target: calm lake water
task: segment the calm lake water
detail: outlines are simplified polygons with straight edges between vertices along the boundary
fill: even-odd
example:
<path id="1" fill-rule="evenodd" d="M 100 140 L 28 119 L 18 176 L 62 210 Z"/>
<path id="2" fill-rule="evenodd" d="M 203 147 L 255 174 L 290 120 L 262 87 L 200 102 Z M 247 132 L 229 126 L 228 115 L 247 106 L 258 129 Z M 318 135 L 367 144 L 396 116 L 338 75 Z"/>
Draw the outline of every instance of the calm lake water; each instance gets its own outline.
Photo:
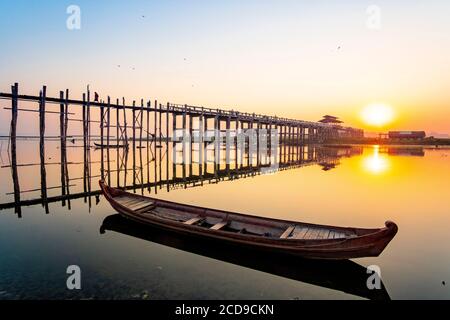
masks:
<path id="1" fill-rule="evenodd" d="M 59 142 L 45 142 L 45 180 L 48 211 L 41 202 L 42 169 L 39 165 L 39 143 L 32 141 L 18 141 L 17 163 L 38 165 L 17 167 L 20 199 L 26 206 L 14 208 L 14 189 L 9 158 L 4 140 L 1 154 L 0 217 L 0 299 L 304 299 L 360 299 L 371 298 L 412 299 L 450 299 L 450 186 L 450 148 L 394 147 L 311 148 L 300 156 L 296 154 L 281 170 L 272 174 L 258 174 L 259 169 L 227 168 L 233 173 L 227 175 L 225 164 L 216 171 L 213 163 L 208 163 L 203 182 L 197 163 L 192 168 L 176 165 L 174 175 L 171 155 L 168 168 L 165 148 L 153 149 L 139 149 L 134 158 L 131 149 L 127 157 L 111 149 L 108 164 L 106 152 L 98 150 L 90 149 L 86 164 L 82 148 L 68 148 L 68 174 L 70 203 L 54 197 L 61 195 L 61 171 Z M 96 197 L 102 167 L 111 185 L 137 185 L 135 192 L 180 202 L 270 217 L 344 226 L 382 227 L 387 219 L 398 223 L 399 232 L 380 257 L 361 259 L 340 263 L 318 263 L 289 258 L 260 255 L 235 248 L 194 241 L 123 221 L 101 196 Z M 384 287 L 383 292 L 375 293 L 365 290 L 366 269 L 370 265 L 380 266 Z M 79 265 L 82 273 L 82 289 L 71 291 L 66 288 L 66 270 L 69 265 Z M 167 187 L 165 180 L 176 181 Z"/>

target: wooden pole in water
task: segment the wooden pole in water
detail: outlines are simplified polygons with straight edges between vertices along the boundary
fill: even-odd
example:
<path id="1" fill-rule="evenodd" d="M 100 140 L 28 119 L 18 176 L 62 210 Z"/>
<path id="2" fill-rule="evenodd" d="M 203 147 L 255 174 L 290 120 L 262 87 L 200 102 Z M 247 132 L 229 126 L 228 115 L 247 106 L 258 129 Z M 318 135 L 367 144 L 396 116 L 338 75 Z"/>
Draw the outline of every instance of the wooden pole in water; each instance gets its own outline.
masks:
<path id="1" fill-rule="evenodd" d="M 187 114 L 186 115 L 187 105 L 184 105 L 183 109 L 182 120 L 182 161 L 183 167 L 182 165 L 183 171 L 183 179 L 185 179 L 185 175 L 186 175 L 185 171 L 186 157 L 186 129 L 187 121 L 186 120 Z"/>
<path id="2" fill-rule="evenodd" d="M 216 114 L 214 120 L 214 152 L 215 150 L 214 165 L 215 169 L 214 172 L 216 173 L 218 169 L 216 168 L 220 167 L 220 140 L 220 121 L 219 116 L 220 115 Z"/>
<path id="3" fill-rule="evenodd" d="M 154 107 L 154 135 L 153 140 L 154 138 L 154 155 L 155 159 L 154 172 L 154 177 L 155 181 L 154 186 L 155 190 L 155 194 L 157 194 L 157 157 L 156 159 L 157 151 L 157 142 L 158 144 L 157 135 L 157 108 L 158 104 L 157 100 L 155 100 Z"/>
<path id="4" fill-rule="evenodd" d="M 199 118 L 198 129 L 198 166 L 200 179 L 202 184 L 203 184 L 202 178 L 203 176 L 203 142 L 204 130 L 203 126 L 204 118 L 204 110 L 202 106 L 201 111 Z"/>
<path id="5" fill-rule="evenodd" d="M 150 193 L 150 161 L 151 163 L 150 154 L 150 144 L 149 140 L 150 136 L 150 114 L 151 100 L 147 101 L 146 118 L 146 125 L 147 137 L 146 141 L 147 153 L 147 166 L 146 164 L 147 170 L 147 189 Z"/>
<path id="6" fill-rule="evenodd" d="M 231 149 L 230 151 L 231 145 L 231 136 L 230 132 L 231 128 L 231 116 L 229 115 L 226 120 L 226 142 L 225 146 L 226 150 L 226 169 L 229 175 L 230 165 L 230 155 Z"/>
<path id="7" fill-rule="evenodd" d="M 239 117 L 239 113 L 236 113 L 235 130 L 235 139 L 234 143 L 235 147 L 235 166 L 236 172 L 238 172 L 239 162 L 239 151 L 238 153 L 239 145 L 239 138 L 240 134 L 239 129 L 240 122 Z"/>
<path id="8" fill-rule="evenodd" d="M 69 196 L 70 194 L 70 185 L 68 168 L 67 159 L 67 141 L 68 127 L 69 119 L 68 121 L 69 109 L 69 102 L 68 104 L 69 96 L 69 89 L 66 89 L 64 107 L 65 107 L 64 114 L 65 112 L 64 121 L 64 138 L 65 136 L 64 143 L 65 148 L 64 153 L 65 167 L 64 171 L 66 183 L 66 195 Z M 68 197 L 67 201 L 68 209 L 71 210 L 71 204 L 70 197 Z"/>
<path id="9" fill-rule="evenodd" d="M 88 86 L 87 95 L 87 116 L 86 114 L 87 122 L 87 147 L 90 148 L 91 139 L 90 136 L 91 128 L 90 111 L 90 90 Z"/>
<path id="10" fill-rule="evenodd" d="M 207 173 L 208 165 L 207 159 L 208 161 L 208 135 L 208 117 L 206 116 L 204 116 L 204 135 L 202 136 L 206 137 L 202 140 L 204 140 L 204 175 L 208 174 Z"/>
<path id="11" fill-rule="evenodd" d="M 105 177 L 104 170 L 104 134 L 105 118 L 105 114 L 104 107 L 102 104 L 100 107 L 100 123 L 101 147 L 101 178 L 103 181 Z"/>
<path id="12" fill-rule="evenodd" d="M 189 142 L 189 175 L 191 176 L 193 173 L 193 133 L 194 135 L 193 126 L 193 117 L 191 113 L 189 113 L 189 140 L 188 138 Z"/>
<path id="13" fill-rule="evenodd" d="M 136 119 L 137 121 L 136 113 L 136 103 L 137 102 L 133 101 L 132 118 L 133 118 L 132 127 L 132 144 L 133 164 L 133 190 L 135 193 L 136 189 L 135 190 L 136 183 Z"/>
<path id="14" fill-rule="evenodd" d="M 105 116 L 103 103 L 100 107 L 100 136 L 101 140 L 102 152 L 103 154 L 104 138 L 104 132 Z"/>
<path id="15" fill-rule="evenodd" d="M 288 152 L 288 162 L 290 163 L 292 159 L 292 141 L 293 129 L 291 124 L 289 124 L 289 136 L 288 141 L 289 139 Z"/>
<path id="16" fill-rule="evenodd" d="M 61 166 L 60 171 L 61 177 L 61 193 L 63 197 L 62 201 L 62 205 L 64 208 L 65 204 L 65 200 L 64 196 L 66 195 L 65 176 L 65 160 L 66 148 L 65 144 L 66 140 L 65 133 L 65 111 L 64 96 L 64 92 L 60 90 L 60 147 L 60 154 Z"/>
<path id="17" fill-rule="evenodd" d="M 276 152 L 279 152 L 279 155 L 277 155 L 279 166 L 282 162 L 282 157 L 283 151 L 282 153 L 283 148 L 282 143 L 282 126 L 278 121 L 276 124 L 276 128 L 278 135 L 278 139 L 279 151 Z"/>
<path id="18" fill-rule="evenodd" d="M 107 100 L 106 121 L 106 143 L 109 150 L 110 140 L 110 108 L 111 100 L 109 95 L 107 99 Z"/>
<path id="19" fill-rule="evenodd" d="M 176 137 L 175 137 L 177 129 L 177 116 L 175 112 L 173 112 L 172 117 L 172 155 L 173 159 L 172 160 L 173 174 L 172 179 L 175 179 L 176 177 Z"/>
<path id="20" fill-rule="evenodd" d="M 160 140 L 161 142 L 162 130 L 162 105 L 160 102 L 159 107 L 159 132 Z M 162 180 L 162 151 L 160 147 L 159 150 L 159 179 Z M 162 185 L 160 183 L 160 189 L 162 189 Z"/>
<path id="21" fill-rule="evenodd" d="M 133 158 L 133 167 L 135 167 L 135 155 L 134 151 L 136 147 L 136 105 L 135 101 L 133 101 L 132 118 L 133 118 L 132 129 L 132 138 Z"/>
<path id="22" fill-rule="evenodd" d="M 149 152 L 150 143 L 149 138 L 150 140 L 150 115 L 151 101 L 149 100 L 147 101 L 146 116 L 146 131 L 147 135 L 146 144 L 147 149 Z M 150 161 L 150 159 L 147 160 Z M 150 182 L 149 179 L 148 182 Z"/>
<path id="23" fill-rule="evenodd" d="M 256 136 L 257 142 L 256 140 L 257 147 L 256 154 L 257 152 L 256 162 L 257 168 L 260 164 L 260 140 L 259 142 L 260 136 L 260 122 L 258 118 L 256 121 Z"/>
<path id="24" fill-rule="evenodd" d="M 284 150 L 283 160 L 285 164 L 287 163 L 288 147 L 287 148 L 288 132 L 288 126 L 286 124 L 285 120 L 283 120 L 284 136 L 283 146 Z"/>
<path id="25" fill-rule="evenodd" d="M 267 135 L 267 140 L 268 138 L 267 144 L 269 160 L 269 165 L 272 165 L 272 156 L 274 156 L 274 154 L 272 152 L 272 119 L 270 119 Z"/>
<path id="26" fill-rule="evenodd" d="M 66 89 L 65 96 L 65 114 L 64 125 L 65 125 L 64 129 L 64 133 L 66 140 L 66 144 L 67 146 L 67 141 L 68 125 L 69 121 L 68 118 L 69 110 L 68 112 L 69 104 L 68 102 L 69 98 L 69 89 Z M 69 201 L 70 203 L 70 200 Z"/>
<path id="27" fill-rule="evenodd" d="M 120 126 L 120 107 L 119 100 L 117 97 L 116 102 L 116 144 L 118 147 L 120 138 L 119 134 Z M 120 185 L 120 173 L 119 169 L 120 164 L 119 157 L 119 149 L 117 146 L 116 151 L 116 158 L 117 166 L 116 164 L 117 172 L 116 177 L 117 183 L 117 187 L 121 186 Z"/>
<path id="28" fill-rule="evenodd" d="M 139 147 L 142 148 L 143 129 L 143 121 L 144 101 L 145 100 L 141 99 L 140 117 L 139 137 Z"/>
<path id="29" fill-rule="evenodd" d="M 85 149 L 86 147 L 87 142 L 86 135 L 86 95 L 87 94 L 83 93 L 83 99 L 82 114 L 83 132 L 83 145 Z"/>
<path id="30" fill-rule="evenodd" d="M 124 126 L 123 125 L 124 131 L 124 140 L 125 138 L 124 145 L 126 146 L 125 151 L 126 153 L 128 150 L 128 140 L 127 129 L 128 129 L 126 117 L 126 110 L 125 105 L 126 107 L 125 98 L 123 98 L 123 110 Z"/>
<path id="31" fill-rule="evenodd" d="M 11 154 L 12 176 L 14 192 L 15 211 L 18 215 L 19 219 L 21 217 L 20 196 L 20 188 L 17 168 L 16 137 L 17 126 L 18 110 L 18 83 L 15 83 L 11 88 L 12 93 L 11 106 L 12 113 L 11 116 L 11 135 L 10 133 L 11 148 L 10 150 Z"/>
<path id="32" fill-rule="evenodd" d="M 169 107 L 170 107 L 169 103 L 167 103 L 166 108 L 166 186 L 168 193 L 170 189 L 169 182 L 169 133 Z"/>
<path id="33" fill-rule="evenodd" d="M 110 162 L 110 147 L 109 149 L 110 141 L 110 126 L 111 128 L 110 119 L 110 112 L 111 106 L 110 108 L 111 102 L 110 96 L 108 96 L 107 105 L 107 118 L 106 122 L 107 128 L 106 132 L 107 136 L 106 139 L 107 147 L 106 154 L 107 166 L 108 174 L 107 172 L 108 180 L 108 185 L 111 185 L 111 181 Z"/>
<path id="34" fill-rule="evenodd" d="M 39 113 L 40 123 L 40 150 L 41 182 L 41 192 L 42 202 L 45 209 L 46 213 L 49 213 L 47 198 L 46 172 L 45 163 L 45 115 L 46 93 L 46 86 L 45 85 L 40 93 Z"/>
<path id="35" fill-rule="evenodd" d="M 116 144 L 118 147 L 119 143 L 119 128 L 120 124 L 119 120 L 120 118 L 120 114 L 119 99 L 116 99 Z M 117 150 L 118 152 L 118 149 Z"/>

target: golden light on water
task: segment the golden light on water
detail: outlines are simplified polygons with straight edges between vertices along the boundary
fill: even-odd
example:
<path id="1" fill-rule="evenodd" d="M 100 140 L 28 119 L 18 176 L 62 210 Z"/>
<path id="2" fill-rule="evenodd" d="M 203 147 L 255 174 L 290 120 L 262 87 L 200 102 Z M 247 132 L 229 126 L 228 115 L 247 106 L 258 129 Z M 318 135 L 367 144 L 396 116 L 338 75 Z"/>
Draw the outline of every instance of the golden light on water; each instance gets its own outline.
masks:
<path id="1" fill-rule="evenodd" d="M 387 156 L 383 155 L 380 154 L 380 148 L 377 144 L 373 148 L 373 154 L 363 158 L 363 164 L 366 171 L 373 174 L 381 174 L 385 172 L 389 169 L 389 160 Z"/>
<path id="2" fill-rule="evenodd" d="M 389 105 L 381 103 L 373 103 L 366 106 L 363 110 L 361 114 L 363 121 L 369 125 L 380 127 L 387 124 L 393 120 L 394 114 L 392 109 Z"/>

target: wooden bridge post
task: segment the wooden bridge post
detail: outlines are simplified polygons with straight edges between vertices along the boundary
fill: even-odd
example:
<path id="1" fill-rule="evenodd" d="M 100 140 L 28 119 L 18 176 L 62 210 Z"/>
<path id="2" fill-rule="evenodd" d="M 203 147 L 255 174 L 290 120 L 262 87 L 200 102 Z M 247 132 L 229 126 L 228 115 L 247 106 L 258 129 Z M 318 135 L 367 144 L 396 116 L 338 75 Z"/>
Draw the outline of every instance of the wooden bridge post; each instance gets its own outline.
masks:
<path id="1" fill-rule="evenodd" d="M 64 155 L 64 161 L 65 159 L 64 168 L 64 176 L 66 188 L 67 201 L 68 209 L 71 210 L 71 202 L 69 197 L 70 195 L 70 182 L 68 169 L 67 156 L 67 137 L 68 131 L 69 117 L 68 119 L 69 111 L 69 101 L 68 103 L 69 97 L 69 89 L 66 89 L 65 93 L 64 104 L 64 148 L 65 146 Z"/>
<path id="2" fill-rule="evenodd" d="M 160 141 L 162 141 L 161 139 L 162 135 L 162 116 L 163 110 L 161 102 L 159 105 L 159 133 Z M 162 180 L 162 148 L 159 148 L 159 179 Z M 162 189 L 162 184 L 159 184 L 159 188 Z M 162 146 L 162 142 L 161 143 Z"/>
<path id="3" fill-rule="evenodd" d="M 169 182 L 169 136 L 170 135 L 169 128 L 169 117 L 170 113 L 169 112 L 170 105 L 171 104 L 167 103 L 166 108 L 166 185 L 167 191 L 168 193 L 170 189 Z"/>
<path id="4" fill-rule="evenodd" d="M 269 158 L 269 165 L 272 165 L 272 155 L 273 157 L 272 148 L 272 119 L 269 120 L 267 135 L 267 151 Z"/>
<path id="5" fill-rule="evenodd" d="M 189 118 L 189 160 L 189 171 L 190 175 L 192 175 L 193 169 L 193 140 L 194 142 L 193 136 L 194 132 L 193 127 L 193 116 L 190 112 L 188 116 Z"/>
<path id="6" fill-rule="evenodd" d="M 41 179 L 41 191 L 42 203 L 45 209 L 46 213 L 49 213 L 47 197 L 46 171 L 45 164 L 45 117 L 46 95 L 46 86 L 45 85 L 40 93 L 39 111 L 40 127 L 40 157 Z"/>
<path id="7" fill-rule="evenodd" d="M 136 103 L 134 100 L 132 104 L 133 105 L 132 114 L 133 121 L 132 124 L 132 145 L 133 151 L 136 147 Z M 133 161 L 135 167 L 135 160 L 134 151 L 133 153 Z"/>
<path id="8" fill-rule="evenodd" d="M 141 99 L 140 117 L 139 135 L 139 145 L 140 149 L 142 149 L 142 145 L 143 131 L 143 121 L 144 101 L 145 100 Z"/>
<path id="9" fill-rule="evenodd" d="M 86 129 L 86 95 L 87 94 L 83 93 L 83 99 L 82 114 L 82 118 L 83 136 L 83 146 L 85 149 L 87 144 Z"/>
<path id="10" fill-rule="evenodd" d="M 66 145 L 67 143 L 68 124 L 69 123 L 68 114 L 69 114 L 68 110 L 69 106 L 68 99 L 69 101 L 69 89 L 66 89 L 65 96 L 65 103 L 64 101 L 65 108 L 64 113 L 65 111 L 64 122 L 64 135 L 66 139 Z"/>
<path id="11" fill-rule="evenodd" d="M 206 175 L 208 167 L 208 127 L 208 116 L 205 115 L 204 118 L 204 137 L 205 135 L 204 144 L 204 175 Z"/>
<path id="12" fill-rule="evenodd" d="M 154 158 L 155 160 L 152 150 L 150 150 L 151 143 L 153 143 L 154 142 L 150 142 L 150 135 L 151 137 L 150 130 L 150 116 L 151 100 L 147 100 L 146 117 L 146 133 L 147 140 L 146 138 L 147 158 L 147 166 L 146 164 L 147 172 L 147 189 L 149 193 L 151 191 L 151 187 L 150 182 L 151 182 L 150 177 L 150 163 L 154 161 L 150 158 L 150 153 L 152 153 L 153 160 Z"/>
<path id="13" fill-rule="evenodd" d="M 107 146 L 108 146 L 106 151 L 107 161 L 107 171 L 108 181 L 108 185 L 111 185 L 111 181 L 110 162 L 110 147 L 109 149 L 110 141 L 110 126 L 111 128 L 110 121 L 110 109 L 111 101 L 110 96 L 108 96 L 107 103 L 107 118 L 106 123 L 107 127 L 106 131 L 107 137 L 106 136 Z"/>
<path id="14" fill-rule="evenodd" d="M 253 112 L 249 126 L 250 131 L 249 140 L 249 165 L 250 167 L 253 166 L 253 162 L 254 144 L 254 135 L 255 137 L 254 130 L 254 119 L 255 115 Z"/>
<path id="15" fill-rule="evenodd" d="M 158 103 L 156 99 L 154 102 L 154 134 L 153 138 L 154 142 L 154 160 L 155 158 L 154 165 L 154 177 L 155 181 L 154 186 L 155 194 L 157 194 L 157 157 L 156 159 L 157 153 L 157 142 L 158 144 L 157 135 L 157 111 Z"/>
<path id="16" fill-rule="evenodd" d="M 299 124 L 297 124 L 297 129 L 296 133 L 297 131 L 296 140 L 296 158 L 297 162 L 299 160 L 300 144 L 301 128 Z"/>
<path id="17" fill-rule="evenodd" d="M 66 148 L 65 125 L 65 112 L 64 95 L 64 91 L 60 91 L 60 113 L 59 117 L 60 125 L 60 160 L 61 164 L 60 171 L 61 178 L 60 176 L 61 186 L 61 193 L 63 197 L 62 202 L 62 206 L 64 207 L 66 203 L 64 197 L 66 193 L 66 189 L 65 182 L 66 182 L 65 175 L 65 164 Z"/>
<path id="18" fill-rule="evenodd" d="M 90 91 L 88 87 L 87 94 L 87 116 L 86 114 L 87 122 L 87 147 L 90 148 L 91 136 L 90 137 L 91 128 L 90 111 Z"/>
<path id="19" fill-rule="evenodd" d="M 136 101 L 133 100 L 132 105 L 133 105 L 132 114 L 132 146 L 133 166 L 133 170 L 132 168 L 133 174 L 133 191 L 136 192 L 136 169 L 137 171 L 136 162 L 136 113 Z"/>
<path id="20" fill-rule="evenodd" d="M 124 132 L 125 146 L 128 146 L 128 128 L 126 114 L 126 105 L 125 98 L 122 99 L 123 108 L 122 106 L 123 112 L 124 124 L 123 129 L 124 127 Z M 124 148 L 127 150 L 125 150 L 128 154 L 128 147 Z"/>
<path id="21" fill-rule="evenodd" d="M 301 140 L 303 146 L 305 143 L 305 126 L 302 126 L 301 129 Z"/>
<path id="22" fill-rule="evenodd" d="M 182 121 L 182 177 L 184 182 L 185 182 L 186 176 L 186 127 L 187 123 L 186 118 L 187 117 L 186 112 L 187 106 L 185 105 L 183 106 Z M 186 189 L 186 185 L 185 183 L 185 187 Z"/>
<path id="23" fill-rule="evenodd" d="M 260 134 L 261 124 L 259 118 L 257 120 L 256 127 L 257 125 L 256 132 L 256 141 L 257 147 L 256 154 L 257 152 L 256 163 L 257 167 L 261 166 L 260 165 L 260 160 L 261 162 L 260 155 Z"/>
<path id="24" fill-rule="evenodd" d="M 237 164 L 239 164 L 238 157 L 239 157 L 238 148 L 239 148 L 238 143 L 240 133 L 239 132 L 240 119 L 239 114 L 240 113 L 236 112 L 235 129 L 235 138 L 234 142 L 235 150 L 235 169 L 237 173 L 239 165 Z"/>
<path id="25" fill-rule="evenodd" d="M 149 140 L 150 136 L 150 115 L 151 101 L 149 100 L 147 101 L 146 116 L 146 129 L 147 135 L 146 143 L 147 151 L 149 151 L 150 144 Z M 150 161 L 150 159 L 147 160 Z M 150 182 L 150 180 L 147 181 Z"/>
<path id="26" fill-rule="evenodd" d="M 20 193 L 20 187 L 18 175 L 17 164 L 17 157 L 16 134 L 17 129 L 18 109 L 18 83 L 15 83 L 11 88 L 12 93 L 11 104 L 11 131 L 10 135 L 11 147 L 10 151 L 11 153 L 11 160 L 12 176 L 14 192 L 15 211 L 18 215 L 19 218 L 21 218 Z"/>
<path id="27" fill-rule="evenodd" d="M 100 107 L 100 131 L 101 157 L 101 178 L 103 181 L 105 177 L 104 170 L 104 136 L 105 116 L 103 103 Z"/>
<path id="28" fill-rule="evenodd" d="M 182 122 L 182 161 L 183 167 L 182 165 L 183 171 L 183 179 L 185 179 L 185 174 L 186 154 L 186 127 L 187 123 L 186 119 L 187 115 L 187 105 L 184 105 L 183 107 Z"/>
<path id="29" fill-rule="evenodd" d="M 214 146 L 215 153 L 214 162 L 215 172 L 217 172 L 217 167 L 220 167 L 220 119 L 218 113 L 216 113 L 214 120 Z M 217 112 L 219 111 L 218 109 Z"/>
<path id="30" fill-rule="evenodd" d="M 229 172 L 230 166 L 230 160 L 231 136 L 230 132 L 231 128 L 231 117 L 229 114 L 226 120 L 226 162 L 226 168 L 227 172 Z"/>
<path id="31" fill-rule="evenodd" d="M 286 163 L 287 155 L 287 126 L 285 120 L 281 120 L 283 121 L 282 125 L 283 135 L 283 162 Z"/>
<path id="32" fill-rule="evenodd" d="M 177 120 L 177 115 L 174 111 L 172 114 L 172 150 L 173 164 L 174 169 L 176 165 L 176 144 Z M 176 172 L 176 169 L 175 170 Z"/>
<path id="33" fill-rule="evenodd" d="M 204 110 L 202 106 L 201 110 L 201 114 L 199 120 L 199 126 L 198 124 L 199 130 L 199 138 L 198 145 L 199 151 L 198 155 L 199 169 L 199 173 L 200 177 L 203 177 L 203 170 L 202 172 L 203 166 L 203 159 L 204 131 Z"/>
<path id="34" fill-rule="evenodd" d="M 291 123 L 289 123 L 289 129 L 288 136 L 289 134 L 288 141 L 289 145 L 288 146 L 288 162 L 290 163 L 292 159 L 292 141 L 293 129 Z"/>

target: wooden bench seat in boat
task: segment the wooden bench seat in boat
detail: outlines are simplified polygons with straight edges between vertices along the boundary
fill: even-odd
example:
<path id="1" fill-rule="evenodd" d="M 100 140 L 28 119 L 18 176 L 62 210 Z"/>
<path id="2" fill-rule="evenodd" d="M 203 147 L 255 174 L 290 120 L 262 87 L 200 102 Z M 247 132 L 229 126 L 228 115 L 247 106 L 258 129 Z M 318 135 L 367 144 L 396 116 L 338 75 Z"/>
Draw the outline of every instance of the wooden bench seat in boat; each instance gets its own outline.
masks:
<path id="1" fill-rule="evenodd" d="M 209 229 L 212 230 L 219 230 L 223 228 L 224 227 L 230 223 L 227 221 L 222 221 L 214 225 Z"/>
<path id="2" fill-rule="evenodd" d="M 193 225 L 198 223 L 204 220 L 204 218 L 197 216 L 199 217 L 194 217 L 184 222 L 184 224 L 189 225 Z"/>
<path id="3" fill-rule="evenodd" d="M 279 238 L 284 239 L 310 239 L 308 240 L 317 239 L 337 239 L 344 238 L 342 239 L 348 238 L 354 236 L 354 235 L 350 233 L 346 233 L 323 228 L 315 228 L 307 226 L 295 225 L 290 225 Z"/>

